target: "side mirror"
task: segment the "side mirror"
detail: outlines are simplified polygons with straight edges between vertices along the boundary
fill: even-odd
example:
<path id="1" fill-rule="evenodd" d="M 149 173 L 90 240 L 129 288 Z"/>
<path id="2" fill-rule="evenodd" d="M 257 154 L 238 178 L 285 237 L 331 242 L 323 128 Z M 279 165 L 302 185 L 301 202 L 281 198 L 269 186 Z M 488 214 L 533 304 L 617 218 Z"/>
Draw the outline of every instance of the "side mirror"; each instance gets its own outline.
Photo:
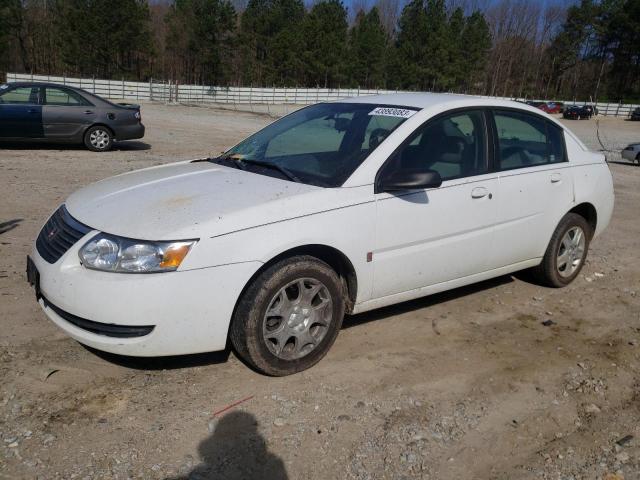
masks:
<path id="1" fill-rule="evenodd" d="M 441 186 L 442 182 L 441 176 L 437 171 L 431 170 L 413 170 L 402 169 L 386 174 L 380 183 L 380 191 L 384 192 L 388 192 L 423 189 L 432 188 L 437 188 Z"/>

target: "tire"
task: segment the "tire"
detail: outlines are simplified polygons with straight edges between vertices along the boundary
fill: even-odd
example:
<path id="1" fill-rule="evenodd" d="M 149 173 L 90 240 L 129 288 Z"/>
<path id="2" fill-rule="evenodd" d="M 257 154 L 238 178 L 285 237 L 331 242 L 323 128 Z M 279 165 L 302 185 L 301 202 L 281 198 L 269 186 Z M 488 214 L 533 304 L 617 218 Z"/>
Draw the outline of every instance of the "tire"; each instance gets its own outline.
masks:
<path id="1" fill-rule="evenodd" d="M 562 218 L 552 236 L 542 261 L 539 266 L 531 270 L 535 278 L 544 285 L 556 288 L 567 286 L 578 276 L 585 262 L 590 242 L 593 232 L 584 217 L 574 213 L 568 213 Z M 582 234 L 582 240 L 576 240 L 575 235 L 580 230 Z M 560 257 L 564 252 L 567 256 Z"/>
<path id="2" fill-rule="evenodd" d="M 103 152 L 111 150 L 113 143 L 113 134 L 109 128 L 100 125 L 97 125 L 89 128 L 85 133 L 84 138 L 84 143 L 87 149 L 96 152 Z"/>
<path id="3" fill-rule="evenodd" d="M 258 371 L 271 376 L 285 376 L 310 368 L 324 357 L 334 342 L 340 330 L 345 311 L 345 288 L 336 272 L 327 264 L 312 256 L 297 256 L 277 262 L 258 275 L 245 290 L 238 303 L 230 326 L 230 340 L 239 357 Z M 303 296 L 299 295 L 303 287 L 307 293 Z"/>

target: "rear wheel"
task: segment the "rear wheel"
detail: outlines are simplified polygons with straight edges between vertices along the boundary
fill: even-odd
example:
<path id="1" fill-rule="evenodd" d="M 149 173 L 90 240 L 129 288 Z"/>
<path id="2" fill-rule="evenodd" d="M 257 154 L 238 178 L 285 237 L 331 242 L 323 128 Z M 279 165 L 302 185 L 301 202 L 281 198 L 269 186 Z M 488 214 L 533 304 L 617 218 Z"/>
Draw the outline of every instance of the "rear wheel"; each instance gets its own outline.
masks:
<path id="1" fill-rule="evenodd" d="M 268 375 L 281 376 L 292 374 L 309 368 L 323 358 L 335 340 L 341 327 L 345 309 L 343 285 L 335 271 L 327 264 L 312 256 L 296 256 L 276 263 L 260 274 L 248 287 L 240 300 L 233 318 L 230 331 L 231 342 L 239 356 L 256 369 Z"/>
<path id="2" fill-rule="evenodd" d="M 84 138 L 84 144 L 89 150 L 97 152 L 109 151 L 112 147 L 113 143 L 113 136 L 111 131 L 107 128 L 103 126 L 93 126 L 86 131 Z"/>
<path id="3" fill-rule="evenodd" d="M 580 272 L 586 259 L 590 239 L 592 235 L 591 229 L 584 217 L 574 213 L 567 213 L 562 219 L 553 234 L 542 261 L 540 265 L 533 269 L 534 276 L 545 285 L 558 288 L 566 286 L 576 278 Z"/>

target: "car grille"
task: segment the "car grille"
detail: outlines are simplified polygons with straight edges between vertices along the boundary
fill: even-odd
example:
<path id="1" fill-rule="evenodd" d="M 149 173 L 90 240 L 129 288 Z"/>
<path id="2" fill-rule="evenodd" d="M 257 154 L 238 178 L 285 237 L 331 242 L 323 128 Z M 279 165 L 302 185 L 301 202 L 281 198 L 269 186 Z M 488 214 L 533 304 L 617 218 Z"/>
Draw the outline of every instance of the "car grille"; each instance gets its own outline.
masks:
<path id="1" fill-rule="evenodd" d="M 144 336 L 150 334 L 155 327 L 154 325 L 138 326 L 122 325 L 101 323 L 82 318 L 65 311 L 48 301 L 45 297 L 41 297 L 44 303 L 45 307 L 49 308 L 55 312 L 58 316 L 79 328 L 98 335 L 120 338 L 132 338 Z"/>
<path id="2" fill-rule="evenodd" d="M 39 253 L 45 261 L 52 264 L 59 260 L 76 242 L 92 229 L 74 219 L 69 213 L 63 204 L 48 220 L 38 235 L 36 242 L 36 247 Z"/>

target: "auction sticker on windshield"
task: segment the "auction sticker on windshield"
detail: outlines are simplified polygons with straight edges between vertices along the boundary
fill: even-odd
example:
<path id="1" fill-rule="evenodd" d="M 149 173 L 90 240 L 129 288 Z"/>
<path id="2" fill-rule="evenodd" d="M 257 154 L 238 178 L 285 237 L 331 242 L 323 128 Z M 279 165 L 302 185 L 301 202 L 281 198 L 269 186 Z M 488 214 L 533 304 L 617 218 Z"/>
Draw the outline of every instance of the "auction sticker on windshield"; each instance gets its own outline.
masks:
<path id="1" fill-rule="evenodd" d="M 369 115 L 384 116 L 398 117 L 403 118 L 409 118 L 417 112 L 414 110 L 397 108 L 387 107 L 377 107 L 369 113 Z"/>

